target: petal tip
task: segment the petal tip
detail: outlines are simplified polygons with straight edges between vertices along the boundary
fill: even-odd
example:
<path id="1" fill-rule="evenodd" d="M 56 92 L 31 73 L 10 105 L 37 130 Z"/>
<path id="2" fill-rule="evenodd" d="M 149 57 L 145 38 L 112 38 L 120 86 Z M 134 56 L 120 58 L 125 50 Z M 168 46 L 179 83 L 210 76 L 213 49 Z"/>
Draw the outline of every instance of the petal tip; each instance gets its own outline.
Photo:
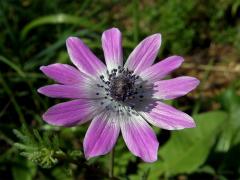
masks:
<path id="1" fill-rule="evenodd" d="M 40 66 L 40 68 L 39 69 L 43 72 L 46 67 L 47 66 Z"/>
<path id="2" fill-rule="evenodd" d="M 161 35 L 160 33 L 155 33 L 157 34 L 153 34 L 153 35 L 149 37 L 153 38 L 157 46 L 157 48 L 160 48 L 162 40 Z"/>
<path id="3" fill-rule="evenodd" d="M 91 155 L 88 154 L 84 152 L 85 159 L 87 159 L 88 160 L 92 158 Z"/>
<path id="4" fill-rule="evenodd" d="M 43 87 L 39 88 L 37 90 L 38 93 L 43 94 Z"/>
<path id="5" fill-rule="evenodd" d="M 42 114 L 42 119 L 47 123 L 53 125 L 57 125 L 53 123 L 52 122 L 50 118 L 49 119 L 48 112 L 49 110 L 46 111 L 46 112 Z"/>
<path id="6" fill-rule="evenodd" d="M 200 84 L 200 80 L 194 77 L 192 77 L 194 82 L 194 89 Z"/>
<path id="7" fill-rule="evenodd" d="M 191 89 L 193 90 L 194 89 L 200 84 L 200 80 L 194 77 L 188 76 L 182 76 L 182 78 L 186 78 L 187 81 L 188 79 L 188 81 L 191 85 Z"/>
<path id="8" fill-rule="evenodd" d="M 72 36 L 68 37 L 66 40 L 66 44 L 69 45 L 75 42 L 75 41 L 79 41 L 80 39 L 76 37 Z"/>
<path id="9" fill-rule="evenodd" d="M 156 33 L 152 35 L 152 37 L 158 39 L 160 42 L 162 37 L 161 33 Z"/>
<path id="10" fill-rule="evenodd" d="M 42 118 L 45 122 L 49 122 L 47 120 L 46 113 L 48 112 L 46 112 L 42 114 Z"/>
<path id="11" fill-rule="evenodd" d="M 85 147 L 85 143 L 83 146 L 84 151 L 84 155 L 87 160 L 88 160 L 94 157 L 99 156 L 91 152 L 91 150 L 90 150 Z"/>
<path id="12" fill-rule="evenodd" d="M 120 32 L 120 30 L 118 28 L 114 27 L 111 28 L 106 31 L 113 31 Z"/>
<path id="13" fill-rule="evenodd" d="M 154 35 L 160 38 L 161 38 L 161 33 L 155 33 Z"/>
<path id="14" fill-rule="evenodd" d="M 154 156 L 148 157 L 139 157 L 145 162 L 150 163 L 154 163 L 156 160 L 157 162 L 158 156 L 156 151 L 156 154 L 152 155 Z"/>
<path id="15" fill-rule="evenodd" d="M 200 80 L 196 78 L 196 85 L 197 87 L 200 83 Z"/>
<path id="16" fill-rule="evenodd" d="M 156 156 L 156 158 L 145 160 L 143 161 L 149 163 L 155 163 L 153 162 L 157 161 L 158 158 Z"/>
<path id="17" fill-rule="evenodd" d="M 107 37 L 105 36 L 116 36 L 116 35 L 121 37 L 121 31 L 117 28 L 113 27 L 113 28 L 108 29 L 103 32 L 102 36 L 102 40 L 106 40 Z"/>
<path id="18" fill-rule="evenodd" d="M 187 128 L 195 128 L 196 127 L 196 123 L 192 118 L 192 121 L 189 127 Z"/>
<path id="19" fill-rule="evenodd" d="M 184 62 L 184 58 L 181 56 L 177 55 L 173 55 L 174 58 L 178 60 L 176 61 L 180 61 L 178 62 L 180 63 Z"/>

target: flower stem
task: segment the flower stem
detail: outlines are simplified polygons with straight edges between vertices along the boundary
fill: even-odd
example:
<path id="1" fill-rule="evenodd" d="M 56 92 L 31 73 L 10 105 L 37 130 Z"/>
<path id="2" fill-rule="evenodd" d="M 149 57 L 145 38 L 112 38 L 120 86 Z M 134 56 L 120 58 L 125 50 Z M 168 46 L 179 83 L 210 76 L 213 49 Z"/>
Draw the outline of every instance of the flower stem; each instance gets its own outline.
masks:
<path id="1" fill-rule="evenodd" d="M 112 179 L 113 179 L 114 175 L 114 152 L 115 148 L 113 148 L 109 155 L 110 155 L 109 158 L 109 178 Z"/>

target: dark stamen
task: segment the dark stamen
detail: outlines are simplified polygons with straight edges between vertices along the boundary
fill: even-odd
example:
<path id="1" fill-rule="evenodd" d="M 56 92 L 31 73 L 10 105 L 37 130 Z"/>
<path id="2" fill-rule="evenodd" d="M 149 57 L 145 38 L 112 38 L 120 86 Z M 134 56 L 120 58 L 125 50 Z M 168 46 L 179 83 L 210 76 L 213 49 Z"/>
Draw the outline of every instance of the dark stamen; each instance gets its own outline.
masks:
<path id="1" fill-rule="evenodd" d="M 113 69 L 109 72 L 107 71 L 108 76 L 104 78 L 103 74 L 100 77 L 102 83 L 101 85 L 97 84 L 98 87 L 102 87 L 105 91 L 106 96 L 103 98 L 108 99 L 112 100 L 110 101 L 116 100 L 114 101 L 124 102 L 128 100 L 134 99 L 136 94 L 138 94 L 138 88 L 142 88 L 142 84 L 141 86 L 137 86 L 135 85 L 135 81 L 140 77 L 136 75 L 134 75 L 132 70 L 124 69 L 123 67 L 119 66 L 115 69 Z M 142 94 L 138 97 L 143 98 Z M 99 96 L 99 93 L 95 94 Z M 121 106 L 120 103 L 119 106 Z"/>

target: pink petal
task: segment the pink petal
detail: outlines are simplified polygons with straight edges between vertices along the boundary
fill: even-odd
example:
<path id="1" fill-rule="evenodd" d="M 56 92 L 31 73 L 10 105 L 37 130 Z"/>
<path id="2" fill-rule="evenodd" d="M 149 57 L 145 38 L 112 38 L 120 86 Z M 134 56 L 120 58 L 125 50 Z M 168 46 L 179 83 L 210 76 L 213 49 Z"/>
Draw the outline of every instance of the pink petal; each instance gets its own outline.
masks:
<path id="1" fill-rule="evenodd" d="M 49 85 L 42 87 L 38 89 L 38 92 L 49 97 L 56 98 L 87 98 L 88 96 L 88 92 L 81 86 L 77 84 L 75 85 L 68 85 L 52 84 L 54 85 Z"/>
<path id="2" fill-rule="evenodd" d="M 79 124 L 81 124 L 91 119 L 94 115 L 94 114 L 98 113 L 98 109 L 94 106 L 94 101 L 92 101 L 81 99 L 83 100 L 74 100 L 58 104 L 48 109 L 43 115 L 43 120 L 50 124 L 60 126 L 73 126 Z"/>
<path id="3" fill-rule="evenodd" d="M 73 64 L 82 72 L 92 75 L 97 75 L 101 74 L 106 70 L 106 66 L 98 59 L 84 43 L 79 39 L 75 37 L 69 37 L 66 42 L 68 53 Z"/>
<path id="4" fill-rule="evenodd" d="M 175 78 L 168 80 L 164 80 L 154 83 L 155 87 L 154 86 L 154 91 L 156 91 L 154 94 L 154 98 L 165 99 L 173 99 L 185 95 L 197 87 L 199 83 L 199 80 L 193 77 L 183 76 Z"/>
<path id="5" fill-rule="evenodd" d="M 157 102 L 157 106 L 154 108 L 149 112 L 141 112 L 141 113 L 146 120 L 150 123 L 158 127 L 169 130 L 177 130 L 187 128 L 191 128 L 195 127 L 195 123 L 191 117 L 187 114 L 176 109 L 169 105 L 165 104 L 161 102 Z"/>
<path id="6" fill-rule="evenodd" d="M 172 56 L 170 57 L 169 57 L 148 68 L 144 70 L 144 71 L 140 73 L 140 75 L 143 80 L 148 80 L 146 81 L 153 82 L 158 81 L 163 78 L 177 68 L 181 65 L 183 61 L 184 61 L 182 57 L 178 56 Z"/>
<path id="7" fill-rule="evenodd" d="M 130 117 L 120 121 L 121 129 L 122 134 L 128 148 L 133 154 L 141 158 L 146 162 L 153 162 L 157 160 L 157 153 L 159 144 L 155 134 L 154 132 L 145 120 L 143 120 L 141 116 L 137 116 L 133 117 Z"/>
<path id="8" fill-rule="evenodd" d="M 110 29 L 105 31 L 102 36 L 102 45 L 104 53 L 106 63 L 109 71 L 110 71 L 113 69 L 119 67 L 117 66 L 122 66 L 123 61 L 122 42 L 121 32 L 116 28 L 112 28 Z"/>
<path id="9" fill-rule="evenodd" d="M 54 80 L 58 82 L 58 83 L 67 84 L 74 84 L 78 83 L 82 81 L 82 76 L 80 72 L 75 68 L 69 65 L 65 64 L 55 63 L 57 64 L 53 64 L 46 66 L 41 66 L 40 69 L 45 75 Z"/>
<path id="10" fill-rule="evenodd" d="M 130 70 L 132 70 L 136 73 L 134 74 L 139 74 L 145 69 L 151 66 L 157 56 L 161 43 L 161 35 L 159 34 L 155 34 L 146 38 L 141 42 L 139 44 L 133 51 L 130 55 L 125 65 L 125 67 L 129 69 Z"/>
<path id="11" fill-rule="evenodd" d="M 87 159 L 93 157 L 106 154 L 107 153 L 112 149 L 116 142 L 119 135 L 120 129 L 118 118 L 113 116 L 106 112 L 102 113 L 94 118 L 85 136 L 83 144 L 84 144 L 84 150 L 85 156 Z"/>

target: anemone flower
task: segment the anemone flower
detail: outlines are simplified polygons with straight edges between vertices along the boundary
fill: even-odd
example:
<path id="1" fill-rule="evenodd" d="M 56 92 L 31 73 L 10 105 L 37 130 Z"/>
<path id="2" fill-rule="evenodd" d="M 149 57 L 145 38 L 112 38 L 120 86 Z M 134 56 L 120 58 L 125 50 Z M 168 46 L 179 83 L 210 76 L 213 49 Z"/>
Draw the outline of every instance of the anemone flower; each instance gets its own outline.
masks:
<path id="1" fill-rule="evenodd" d="M 43 115 L 43 120 L 50 124 L 58 126 L 76 126 L 92 120 L 91 124 L 86 133 L 83 144 L 85 157 L 89 158 L 105 154 L 111 151 L 114 146 L 121 131 L 124 140 L 128 148 L 134 155 L 139 157 L 146 162 L 152 162 L 157 160 L 157 153 L 159 144 L 156 136 L 149 124 L 168 130 L 176 130 L 195 127 L 194 120 L 187 114 L 178 110 L 171 106 L 163 103 L 162 101 L 176 98 L 185 95 L 195 88 L 199 84 L 199 80 L 193 77 L 183 76 L 166 80 L 162 80 L 163 78 L 182 64 L 183 58 L 179 56 L 171 56 L 153 65 L 158 53 L 161 43 L 161 34 L 154 34 L 144 39 L 132 52 L 123 66 L 123 57 L 121 33 L 117 28 L 112 28 L 105 31 L 102 36 L 102 46 L 106 65 L 94 55 L 88 47 L 79 39 L 75 37 L 69 37 L 66 42 L 67 50 L 70 58 L 75 67 L 65 64 L 58 63 L 40 67 L 41 71 L 47 76 L 58 83 L 39 88 L 38 92 L 52 98 L 64 98 L 75 99 L 58 104 L 48 109 Z"/>

